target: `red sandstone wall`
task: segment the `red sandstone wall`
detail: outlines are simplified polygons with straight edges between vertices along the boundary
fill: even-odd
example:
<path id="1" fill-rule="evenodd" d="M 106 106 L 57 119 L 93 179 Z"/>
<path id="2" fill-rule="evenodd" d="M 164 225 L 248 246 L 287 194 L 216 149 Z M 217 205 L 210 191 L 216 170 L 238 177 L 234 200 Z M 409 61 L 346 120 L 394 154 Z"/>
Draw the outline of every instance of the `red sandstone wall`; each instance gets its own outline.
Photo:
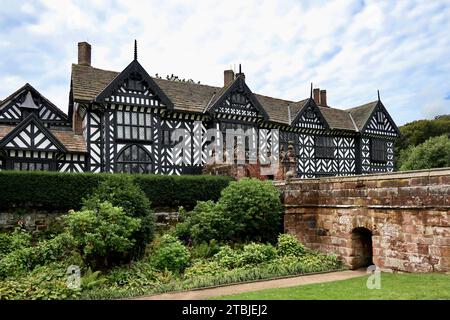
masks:
<path id="1" fill-rule="evenodd" d="M 285 208 L 285 231 L 294 234 L 309 247 L 331 253 L 338 254 L 348 266 L 356 266 L 358 262 L 357 244 L 352 239 L 352 229 L 363 226 L 372 232 L 373 262 L 383 269 L 387 269 L 414 272 L 450 271 L 450 224 L 449 220 L 450 202 L 450 169 L 439 169 L 374 175 L 312 179 L 293 179 L 290 183 L 276 182 L 277 187 L 281 190 Z"/>

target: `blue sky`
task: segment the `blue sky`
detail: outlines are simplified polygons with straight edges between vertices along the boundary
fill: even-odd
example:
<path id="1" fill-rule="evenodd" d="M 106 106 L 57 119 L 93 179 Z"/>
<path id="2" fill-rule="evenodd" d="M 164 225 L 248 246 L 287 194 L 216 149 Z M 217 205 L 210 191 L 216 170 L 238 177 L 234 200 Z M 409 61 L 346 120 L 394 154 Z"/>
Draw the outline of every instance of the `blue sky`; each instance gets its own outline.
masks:
<path id="1" fill-rule="evenodd" d="M 418 119 L 431 118 L 440 114 L 450 114 L 450 1 L 286 1 L 263 1 L 259 0 L 237 1 L 68 1 L 63 0 L 29 1 L 0 0 L 0 100 L 27 82 L 31 84 L 63 110 L 67 111 L 71 64 L 77 62 L 77 42 L 88 41 L 92 46 L 92 63 L 95 67 L 119 71 L 126 67 L 133 57 L 133 40 L 138 39 L 139 60 L 151 75 L 175 74 L 182 78 L 191 78 L 204 84 L 221 86 L 223 82 L 223 70 L 241 64 L 249 87 L 257 93 L 296 101 L 308 97 L 310 83 L 327 91 L 329 104 L 334 107 L 350 108 L 375 100 L 378 88 L 385 106 L 399 125 Z"/>

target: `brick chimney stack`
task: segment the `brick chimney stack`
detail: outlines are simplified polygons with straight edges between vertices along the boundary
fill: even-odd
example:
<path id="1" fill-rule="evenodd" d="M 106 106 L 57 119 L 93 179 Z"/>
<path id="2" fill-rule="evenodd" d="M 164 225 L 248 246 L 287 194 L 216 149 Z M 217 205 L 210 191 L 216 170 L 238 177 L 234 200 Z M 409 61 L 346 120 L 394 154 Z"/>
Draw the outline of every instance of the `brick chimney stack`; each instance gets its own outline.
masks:
<path id="1" fill-rule="evenodd" d="M 327 107 L 327 101 L 326 90 L 320 90 L 320 105 L 326 107 Z"/>
<path id="2" fill-rule="evenodd" d="M 78 45 L 78 64 L 80 65 L 91 66 L 91 46 L 89 43 L 85 42 L 79 42 Z"/>
<path id="3" fill-rule="evenodd" d="M 234 81 L 234 71 L 232 70 L 225 70 L 224 73 L 224 86 L 226 86 L 232 82 Z"/>
<path id="4" fill-rule="evenodd" d="M 313 99 L 318 106 L 320 103 L 320 90 L 319 88 L 315 88 L 314 90 L 313 88 Z"/>

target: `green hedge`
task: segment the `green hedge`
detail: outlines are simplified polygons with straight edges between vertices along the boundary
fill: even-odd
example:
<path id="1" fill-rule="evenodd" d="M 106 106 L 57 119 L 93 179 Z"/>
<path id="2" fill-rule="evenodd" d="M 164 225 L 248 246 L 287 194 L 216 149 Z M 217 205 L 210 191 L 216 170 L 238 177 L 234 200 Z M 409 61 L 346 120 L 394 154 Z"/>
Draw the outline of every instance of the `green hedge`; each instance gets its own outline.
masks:
<path id="1" fill-rule="evenodd" d="M 0 171 L 0 209 L 21 208 L 45 208 L 45 210 L 60 210 L 79 209 L 83 198 L 89 195 L 98 184 L 105 179 L 110 178 L 114 179 L 117 174 L 69 173 L 44 172 Z M 221 190 L 227 186 L 232 179 L 231 177 L 202 175 L 192 176 L 133 175 L 134 180 L 146 194 L 154 207 L 161 207 L 176 208 L 180 206 L 190 209 L 194 207 L 197 201 L 215 200 L 219 198 Z"/>

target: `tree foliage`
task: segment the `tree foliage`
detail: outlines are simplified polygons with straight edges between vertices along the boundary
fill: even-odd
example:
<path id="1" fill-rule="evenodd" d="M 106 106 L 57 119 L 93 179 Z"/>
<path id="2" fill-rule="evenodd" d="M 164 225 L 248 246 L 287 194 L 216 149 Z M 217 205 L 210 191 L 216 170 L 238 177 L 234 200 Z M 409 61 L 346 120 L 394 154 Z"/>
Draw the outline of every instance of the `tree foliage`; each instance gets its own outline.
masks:
<path id="1" fill-rule="evenodd" d="M 432 120 L 417 120 L 399 127 L 401 135 L 395 142 L 395 155 L 397 160 L 396 163 L 397 169 L 401 168 L 405 158 L 400 156 L 405 150 L 423 143 L 427 140 L 432 137 L 443 135 L 450 136 L 450 115 L 441 115 Z"/>
<path id="2" fill-rule="evenodd" d="M 427 140 L 423 143 L 416 146 L 412 146 L 404 150 L 400 154 L 399 161 L 401 164 L 400 169 L 401 171 L 446 167 L 450 166 L 450 138 L 446 135 L 442 135 L 437 137 L 433 137 Z"/>

